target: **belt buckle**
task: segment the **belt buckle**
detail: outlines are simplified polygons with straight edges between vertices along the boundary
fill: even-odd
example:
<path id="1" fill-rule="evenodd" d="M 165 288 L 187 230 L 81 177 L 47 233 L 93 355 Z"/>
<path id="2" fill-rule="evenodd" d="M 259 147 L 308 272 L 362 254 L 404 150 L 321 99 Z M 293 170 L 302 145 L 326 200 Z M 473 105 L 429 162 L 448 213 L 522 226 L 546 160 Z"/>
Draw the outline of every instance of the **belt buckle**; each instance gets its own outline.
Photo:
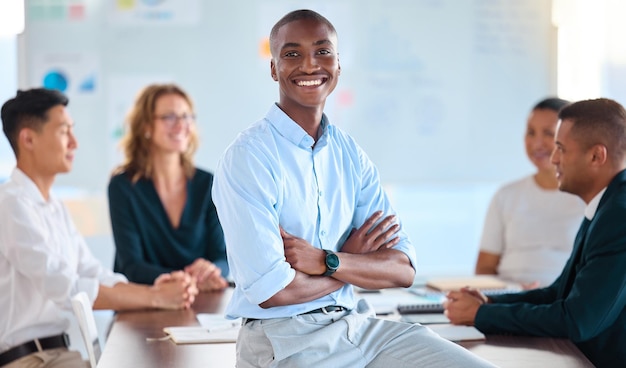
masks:
<path id="1" fill-rule="evenodd" d="M 69 334 L 65 333 L 62 334 L 63 338 L 63 341 L 65 345 L 65 347 L 70 347 L 70 339 Z"/>
<path id="2" fill-rule="evenodd" d="M 324 307 L 322 307 L 320 308 L 323 313 L 323 314 L 327 315 L 329 314 L 329 310 L 328 312 L 325 305 Z"/>

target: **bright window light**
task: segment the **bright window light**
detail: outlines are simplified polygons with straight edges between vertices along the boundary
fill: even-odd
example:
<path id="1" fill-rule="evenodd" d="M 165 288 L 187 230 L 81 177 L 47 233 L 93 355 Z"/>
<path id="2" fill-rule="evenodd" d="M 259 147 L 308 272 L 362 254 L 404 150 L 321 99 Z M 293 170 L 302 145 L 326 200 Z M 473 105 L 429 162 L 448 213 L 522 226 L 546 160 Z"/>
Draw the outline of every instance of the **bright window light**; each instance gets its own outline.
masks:
<path id="1" fill-rule="evenodd" d="M 0 0 L 0 36 L 14 36 L 24 31 L 25 23 L 24 0 Z"/>
<path id="2" fill-rule="evenodd" d="M 612 73 L 622 74 L 622 70 L 626 70 L 626 49 L 623 45 L 623 36 L 626 31 L 626 26 L 623 21 L 623 15 L 626 10 L 626 3 L 622 0 L 553 0 L 553 20 L 558 29 L 558 84 L 557 88 L 559 96 L 571 100 L 576 100 L 600 97 L 616 98 L 624 95 L 622 84 Z M 614 90 L 609 89 L 612 84 Z"/>

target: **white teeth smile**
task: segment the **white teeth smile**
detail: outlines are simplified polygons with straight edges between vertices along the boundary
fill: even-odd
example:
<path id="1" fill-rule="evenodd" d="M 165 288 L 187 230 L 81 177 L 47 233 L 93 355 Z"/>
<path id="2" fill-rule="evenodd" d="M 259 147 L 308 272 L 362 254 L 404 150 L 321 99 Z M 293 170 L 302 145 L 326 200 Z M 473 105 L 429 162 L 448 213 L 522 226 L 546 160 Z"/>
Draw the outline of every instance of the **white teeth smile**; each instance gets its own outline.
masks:
<path id="1" fill-rule="evenodd" d="M 312 80 L 310 81 L 298 81 L 297 84 L 299 86 L 318 86 L 322 84 L 322 80 Z"/>

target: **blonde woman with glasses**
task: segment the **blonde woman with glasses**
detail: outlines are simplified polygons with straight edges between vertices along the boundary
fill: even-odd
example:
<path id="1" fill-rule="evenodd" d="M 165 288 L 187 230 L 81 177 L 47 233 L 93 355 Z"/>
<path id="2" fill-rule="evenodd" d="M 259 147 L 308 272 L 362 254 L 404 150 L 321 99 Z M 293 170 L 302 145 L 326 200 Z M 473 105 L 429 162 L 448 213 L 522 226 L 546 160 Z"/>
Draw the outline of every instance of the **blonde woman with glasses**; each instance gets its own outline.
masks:
<path id="1" fill-rule="evenodd" d="M 226 276 L 228 271 L 223 233 L 216 212 L 211 195 L 213 175 L 194 166 L 193 158 L 198 142 L 193 104 L 187 93 L 174 84 L 157 84 L 147 86 L 139 94 L 128 116 L 126 134 L 122 141 L 125 157 L 124 163 L 114 171 L 108 187 L 110 216 L 116 249 L 114 269 L 126 275 L 130 281 L 149 284 L 161 274 L 181 269 L 191 275 L 201 291 L 221 289 L 227 286 Z"/>

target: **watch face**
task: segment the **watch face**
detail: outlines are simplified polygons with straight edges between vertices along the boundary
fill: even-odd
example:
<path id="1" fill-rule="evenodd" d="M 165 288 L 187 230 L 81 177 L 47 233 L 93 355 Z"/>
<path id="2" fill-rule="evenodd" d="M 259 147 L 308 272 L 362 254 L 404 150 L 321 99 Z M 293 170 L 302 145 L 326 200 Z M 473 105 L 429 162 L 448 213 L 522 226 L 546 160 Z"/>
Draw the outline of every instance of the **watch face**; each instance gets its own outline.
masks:
<path id="1" fill-rule="evenodd" d="M 339 258 L 336 254 L 332 253 L 328 253 L 326 257 L 326 265 L 329 269 L 334 270 L 338 268 L 339 266 Z"/>

